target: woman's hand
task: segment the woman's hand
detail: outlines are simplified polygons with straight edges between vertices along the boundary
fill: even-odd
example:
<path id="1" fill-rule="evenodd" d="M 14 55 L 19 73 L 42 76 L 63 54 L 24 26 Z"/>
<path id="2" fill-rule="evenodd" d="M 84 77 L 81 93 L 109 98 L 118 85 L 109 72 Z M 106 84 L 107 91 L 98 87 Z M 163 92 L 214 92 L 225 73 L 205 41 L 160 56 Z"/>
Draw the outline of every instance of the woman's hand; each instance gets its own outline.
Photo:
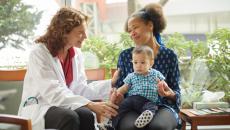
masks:
<path id="1" fill-rule="evenodd" d="M 163 80 L 161 80 L 157 79 L 158 85 L 157 83 L 158 88 L 158 92 L 160 96 L 165 97 L 167 97 L 173 100 L 175 100 L 176 99 L 174 91 L 170 88 L 168 87 L 167 83 Z"/>
<path id="2" fill-rule="evenodd" d="M 118 106 L 110 102 L 91 102 L 87 104 L 86 107 L 87 107 L 94 112 L 103 116 L 108 117 L 106 118 L 111 118 L 111 116 L 116 116 L 118 114 L 116 110 L 118 109 Z"/>

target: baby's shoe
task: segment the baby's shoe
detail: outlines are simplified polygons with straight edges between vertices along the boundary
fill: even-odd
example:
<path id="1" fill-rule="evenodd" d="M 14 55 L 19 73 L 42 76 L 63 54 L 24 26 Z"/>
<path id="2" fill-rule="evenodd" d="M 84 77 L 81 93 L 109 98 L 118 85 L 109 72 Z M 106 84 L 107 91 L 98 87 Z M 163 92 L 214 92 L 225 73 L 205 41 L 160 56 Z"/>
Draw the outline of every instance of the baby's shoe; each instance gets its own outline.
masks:
<path id="1" fill-rule="evenodd" d="M 136 120 L 135 123 L 134 123 L 137 128 L 142 128 L 146 126 L 146 125 L 150 123 L 153 118 L 153 114 L 150 110 L 146 110 L 143 112 L 142 113 Z"/>

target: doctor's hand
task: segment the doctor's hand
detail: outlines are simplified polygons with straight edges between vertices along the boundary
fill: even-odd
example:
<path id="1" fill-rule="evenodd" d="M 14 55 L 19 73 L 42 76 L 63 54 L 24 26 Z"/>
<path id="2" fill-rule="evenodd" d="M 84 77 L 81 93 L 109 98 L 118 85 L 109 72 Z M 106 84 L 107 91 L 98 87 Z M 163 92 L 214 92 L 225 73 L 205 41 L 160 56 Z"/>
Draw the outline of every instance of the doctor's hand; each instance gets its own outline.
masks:
<path id="1" fill-rule="evenodd" d="M 174 91 L 170 88 L 164 80 L 161 80 L 157 79 L 158 85 L 157 83 L 158 89 L 158 91 L 159 95 L 163 97 L 167 97 L 173 100 L 175 100 L 176 99 Z"/>
<path id="2" fill-rule="evenodd" d="M 108 118 L 111 118 L 112 115 L 113 117 L 117 115 L 118 114 L 117 112 L 118 106 L 110 102 L 91 102 L 87 104 L 86 107 L 87 107 L 94 112 L 100 115 L 104 116 Z"/>

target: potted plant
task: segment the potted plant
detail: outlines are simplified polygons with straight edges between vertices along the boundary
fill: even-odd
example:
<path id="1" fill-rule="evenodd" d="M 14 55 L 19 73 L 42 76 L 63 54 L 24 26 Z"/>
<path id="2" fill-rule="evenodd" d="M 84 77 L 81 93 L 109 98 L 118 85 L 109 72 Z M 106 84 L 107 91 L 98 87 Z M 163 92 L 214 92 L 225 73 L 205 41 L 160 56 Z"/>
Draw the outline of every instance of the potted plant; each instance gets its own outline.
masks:
<path id="1" fill-rule="evenodd" d="M 211 53 L 207 56 L 207 60 L 208 66 L 210 70 L 213 74 L 213 79 L 214 79 L 212 83 L 208 88 L 209 90 L 216 91 L 224 91 L 225 93 L 224 101 L 230 102 L 230 30 L 226 28 L 222 28 L 224 29 L 219 29 L 217 30 L 213 33 L 209 35 L 208 36 L 208 41 Z"/>
<path id="2" fill-rule="evenodd" d="M 17 81 L 24 80 L 25 72 L 26 74 L 26 69 L 18 69 L 14 70 L 0 70 L 0 81 Z"/>

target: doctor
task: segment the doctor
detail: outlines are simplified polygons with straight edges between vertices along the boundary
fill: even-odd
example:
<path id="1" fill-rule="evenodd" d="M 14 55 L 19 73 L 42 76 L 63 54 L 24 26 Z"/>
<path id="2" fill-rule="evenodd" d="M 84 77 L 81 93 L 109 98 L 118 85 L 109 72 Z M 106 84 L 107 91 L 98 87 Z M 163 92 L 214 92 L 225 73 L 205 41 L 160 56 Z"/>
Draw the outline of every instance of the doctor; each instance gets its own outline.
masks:
<path id="1" fill-rule="evenodd" d="M 19 115 L 32 119 L 33 130 L 51 129 L 66 130 L 94 130 L 94 117 L 91 111 L 106 116 L 110 115 L 114 116 L 117 114 L 116 110 L 118 107 L 112 103 L 100 102 L 92 102 L 91 99 L 98 99 L 100 95 L 98 91 L 96 91 L 91 87 L 87 86 L 82 54 L 79 48 L 81 48 L 83 42 L 86 37 L 86 26 L 88 18 L 86 15 L 72 8 L 61 8 L 53 17 L 46 33 L 35 41 L 37 43 L 29 56 L 29 61 L 26 75 L 24 81 L 22 98 L 19 110 Z"/>

